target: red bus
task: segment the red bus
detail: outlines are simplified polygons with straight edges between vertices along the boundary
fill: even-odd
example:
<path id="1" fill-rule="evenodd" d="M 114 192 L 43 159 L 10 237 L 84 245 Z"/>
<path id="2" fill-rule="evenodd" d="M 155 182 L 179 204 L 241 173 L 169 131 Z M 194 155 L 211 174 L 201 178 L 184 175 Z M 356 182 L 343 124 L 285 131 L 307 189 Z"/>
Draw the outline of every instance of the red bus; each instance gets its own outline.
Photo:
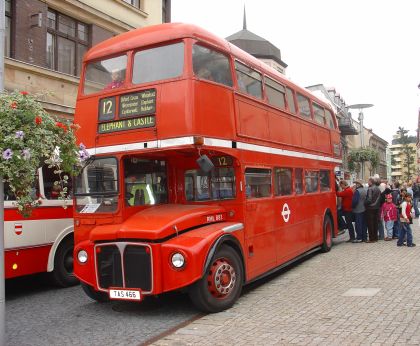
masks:
<path id="1" fill-rule="evenodd" d="M 18 212 L 13 193 L 6 182 L 4 191 L 5 223 L 4 241 L 5 245 L 5 279 L 43 272 L 49 272 L 53 280 L 58 286 L 65 287 L 77 284 L 78 281 L 73 272 L 73 209 L 72 202 L 59 200 L 59 192 L 54 184 L 58 178 L 53 169 L 45 165 L 37 171 L 35 183 L 32 190 L 34 197 L 38 196 L 41 203 L 39 207 L 35 208 L 29 218 L 24 217 Z"/>
<path id="2" fill-rule="evenodd" d="M 91 155 L 83 172 L 75 181 L 75 272 L 88 296 L 98 301 L 117 299 L 141 301 L 145 297 L 185 288 L 197 308 L 209 312 L 220 311 L 232 306 L 239 296 L 243 285 L 279 269 L 306 254 L 317 250 L 328 251 L 336 234 L 336 205 L 334 169 L 340 161 L 340 139 L 335 116 L 329 106 L 306 90 L 293 84 L 276 71 L 228 42 L 196 26 L 184 24 L 164 24 L 134 30 L 104 41 L 91 49 L 85 56 L 74 121 L 81 126 L 78 139 Z"/>

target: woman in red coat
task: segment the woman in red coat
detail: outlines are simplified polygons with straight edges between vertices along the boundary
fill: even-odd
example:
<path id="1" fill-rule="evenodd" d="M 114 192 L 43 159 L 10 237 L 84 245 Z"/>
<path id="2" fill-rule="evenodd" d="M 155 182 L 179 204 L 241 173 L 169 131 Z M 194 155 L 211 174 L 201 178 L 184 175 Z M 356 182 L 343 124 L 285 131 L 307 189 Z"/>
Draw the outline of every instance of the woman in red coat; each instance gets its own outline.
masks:
<path id="1" fill-rule="evenodd" d="M 356 243 L 355 234 L 353 224 L 352 200 L 353 196 L 353 190 L 348 184 L 345 180 L 341 180 L 339 184 L 341 191 L 337 191 L 336 194 L 337 196 L 342 198 L 342 213 L 345 219 L 346 224 L 349 234 L 350 239 L 347 241 L 350 242 Z"/>

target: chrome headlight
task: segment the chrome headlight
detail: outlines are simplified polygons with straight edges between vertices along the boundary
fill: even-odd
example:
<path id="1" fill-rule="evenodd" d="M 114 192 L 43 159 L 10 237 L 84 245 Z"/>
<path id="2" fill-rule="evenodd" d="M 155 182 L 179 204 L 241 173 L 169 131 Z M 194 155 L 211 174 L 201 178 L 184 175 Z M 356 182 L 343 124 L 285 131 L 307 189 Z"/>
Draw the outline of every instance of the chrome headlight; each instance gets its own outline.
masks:
<path id="1" fill-rule="evenodd" d="M 80 250 L 77 254 L 77 258 L 79 262 L 83 264 L 87 262 L 88 258 L 88 255 L 86 251 L 84 250 Z"/>
<path id="2" fill-rule="evenodd" d="M 179 269 L 183 268 L 185 264 L 185 258 L 183 254 L 178 252 L 172 254 L 171 259 L 171 264 L 172 264 L 174 268 Z"/>

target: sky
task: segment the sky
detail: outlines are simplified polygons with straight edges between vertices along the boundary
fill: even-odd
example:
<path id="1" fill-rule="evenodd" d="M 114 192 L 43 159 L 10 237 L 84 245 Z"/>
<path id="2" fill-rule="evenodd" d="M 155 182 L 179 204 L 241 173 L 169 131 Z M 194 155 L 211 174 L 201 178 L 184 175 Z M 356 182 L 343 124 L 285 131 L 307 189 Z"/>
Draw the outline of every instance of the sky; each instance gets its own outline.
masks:
<path id="1" fill-rule="evenodd" d="M 375 106 L 364 110 L 364 126 L 391 144 L 392 137 L 400 126 L 408 130 L 410 135 L 416 135 L 420 102 L 420 91 L 418 87 L 420 83 L 420 1 L 415 0 L 222 0 L 172 0 L 171 16 L 173 22 L 180 22 L 196 24 L 221 37 L 225 38 L 241 30 L 243 26 L 243 10 L 245 4 L 247 29 L 257 35 L 269 41 L 280 49 L 282 60 L 287 64 L 286 77 L 303 87 L 316 84 L 323 84 L 327 87 L 334 87 L 348 105 L 367 103 Z M 358 110 L 354 109 L 352 113 L 353 119 L 358 120 Z"/>

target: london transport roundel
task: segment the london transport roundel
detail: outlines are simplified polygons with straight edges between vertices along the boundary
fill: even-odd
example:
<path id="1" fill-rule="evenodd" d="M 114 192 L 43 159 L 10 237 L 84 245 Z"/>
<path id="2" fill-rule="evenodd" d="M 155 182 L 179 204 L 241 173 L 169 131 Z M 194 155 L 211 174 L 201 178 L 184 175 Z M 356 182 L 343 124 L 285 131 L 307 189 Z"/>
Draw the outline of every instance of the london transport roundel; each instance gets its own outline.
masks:
<path id="1" fill-rule="evenodd" d="M 281 214 L 282 215 L 284 220 L 287 223 L 288 222 L 290 217 L 291 211 L 287 203 L 284 203 Z"/>

